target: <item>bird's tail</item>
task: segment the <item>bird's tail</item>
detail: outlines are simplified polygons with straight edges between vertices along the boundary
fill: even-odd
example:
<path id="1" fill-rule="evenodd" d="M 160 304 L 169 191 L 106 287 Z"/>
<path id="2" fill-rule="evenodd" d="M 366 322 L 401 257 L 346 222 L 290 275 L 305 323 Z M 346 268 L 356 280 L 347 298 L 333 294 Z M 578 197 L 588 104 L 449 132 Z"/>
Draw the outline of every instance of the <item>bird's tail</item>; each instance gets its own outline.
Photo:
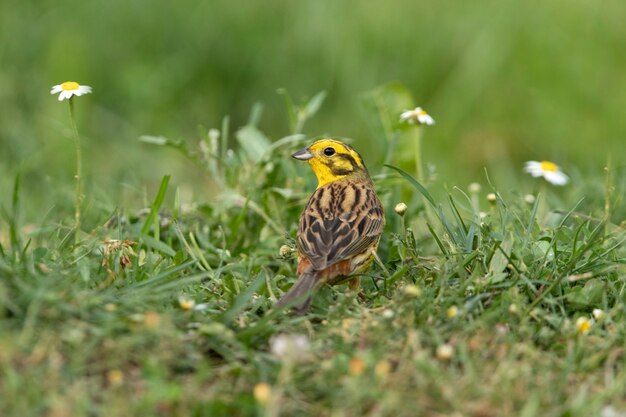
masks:
<path id="1" fill-rule="evenodd" d="M 294 285 L 290 289 L 275 305 L 275 308 L 282 308 L 287 306 L 291 306 L 297 314 L 301 315 L 307 312 L 310 307 L 312 300 L 312 295 L 317 286 L 317 278 L 315 272 L 307 272 L 300 276 Z"/>

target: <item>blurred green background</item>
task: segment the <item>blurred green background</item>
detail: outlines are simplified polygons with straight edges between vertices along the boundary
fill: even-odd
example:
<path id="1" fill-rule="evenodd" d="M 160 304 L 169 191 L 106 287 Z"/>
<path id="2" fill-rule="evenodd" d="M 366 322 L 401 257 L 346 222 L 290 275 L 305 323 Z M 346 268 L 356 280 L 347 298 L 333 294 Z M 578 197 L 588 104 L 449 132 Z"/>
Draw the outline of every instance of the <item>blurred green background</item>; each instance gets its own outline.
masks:
<path id="1" fill-rule="evenodd" d="M 71 79 L 93 87 L 94 93 L 76 101 L 86 163 L 85 172 L 90 203 L 113 207 L 140 201 L 166 173 L 173 173 L 173 184 L 183 186 L 185 200 L 210 200 L 209 178 L 174 151 L 139 142 L 137 137 L 146 134 L 198 142 L 198 126 L 219 127 L 224 114 L 231 116 L 232 131 L 246 123 L 253 103 L 263 102 L 264 112 L 260 127 L 273 141 L 289 133 L 287 114 L 277 88 L 285 87 L 297 101 L 325 89 L 329 93 L 322 109 L 304 128 L 308 136 L 327 134 L 351 138 L 375 173 L 383 162 L 385 144 L 363 110 L 362 98 L 370 90 L 394 80 L 403 84 L 438 122 L 425 133 L 425 160 L 437 166 L 438 178 L 446 184 L 464 186 L 473 181 L 485 182 L 484 167 L 494 176 L 521 177 L 522 162 L 529 159 L 552 159 L 576 179 L 600 175 L 609 154 L 619 176 L 624 174 L 621 156 L 626 154 L 626 4 L 623 0 L 485 1 L 306 1 L 291 2 L 268 0 L 255 2 L 209 1 L 152 2 L 111 0 L 106 2 L 4 0 L 0 5 L 0 202 L 7 203 L 15 173 L 20 170 L 31 216 L 41 217 L 53 205 L 65 205 L 71 213 L 74 159 L 67 105 L 49 94 L 51 86 Z"/>

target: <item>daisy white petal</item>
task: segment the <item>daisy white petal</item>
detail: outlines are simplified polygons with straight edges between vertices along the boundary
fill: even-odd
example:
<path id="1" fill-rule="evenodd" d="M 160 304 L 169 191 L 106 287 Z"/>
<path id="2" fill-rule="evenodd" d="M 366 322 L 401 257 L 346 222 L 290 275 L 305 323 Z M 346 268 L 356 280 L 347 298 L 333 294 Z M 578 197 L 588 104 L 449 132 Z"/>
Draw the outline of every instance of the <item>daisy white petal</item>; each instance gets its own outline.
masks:
<path id="1" fill-rule="evenodd" d="M 567 176 L 563 173 L 559 171 L 560 172 L 545 172 L 543 176 L 549 182 L 555 185 L 563 185 L 567 184 L 568 180 L 569 180 Z"/>
<path id="2" fill-rule="evenodd" d="M 61 85 L 57 85 L 53 86 L 50 93 L 52 94 L 56 94 L 62 91 L 62 89 Z"/>
<path id="3" fill-rule="evenodd" d="M 407 110 L 400 114 L 400 122 L 405 121 L 411 124 L 433 125 L 435 122 L 433 118 L 424 110 L 420 107 L 416 107 L 415 109 L 411 110 Z"/>
<path id="4" fill-rule="evenodd" d="M 81 86 L 76 90 L 75 94 L 78 96 L 91 93 L 92 90 L 91 87 L 87 86 Z"/>
<path id="5" fill-rule="evenodd" d="M 67 91 L 61 91 L 61 92 L 58 98 L 59 101 L 63 101 L 63 100 L 71 98 L 72 94 L 71 92 Z"/>
<path id="6" fill-rule="evenodd" d="M 208 309 L 209 308 L 209 304 L 205 303 L 201 303 L 203 304 L 196 304 L 193 308 L 194 311 L 203 311 Z"/>
<path id="7" fill-rule="evenodd" d="M 526 162 L 524 167 L 524 171 L 531 174 L 534 177 L 538 177 L 542 175 L 541 166 L 540 162 L 534 161 L 529 161 L 527 162 Z"/>
<path id="8" fill-rule="evenodd" d="M 422 124 L 429 125 L 433 125 L 435 122 L 433 118 L 431 116 L 424 112 L 423 112 L 417 115 L 418 121 Z"/>
<path id="9" fill-rule="evenodd" d="M 412 124 L 414 123 L 413 111 L 407 110 L 402 113 L 400 117 L 400 121 L 406 121 Z"/>

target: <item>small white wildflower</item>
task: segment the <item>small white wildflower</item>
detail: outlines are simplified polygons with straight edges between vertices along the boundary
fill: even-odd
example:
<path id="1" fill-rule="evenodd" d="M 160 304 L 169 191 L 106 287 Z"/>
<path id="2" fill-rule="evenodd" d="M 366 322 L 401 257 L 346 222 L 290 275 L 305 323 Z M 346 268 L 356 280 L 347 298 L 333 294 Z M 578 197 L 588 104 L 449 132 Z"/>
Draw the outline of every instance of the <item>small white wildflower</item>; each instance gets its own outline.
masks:
<path id="1" fill-rule="evenodd" d="M 53 86 L 51 90 L 51 94 L 56 94 L 60 93 L 58 99 L 59 101 L 63 101 L 65 99 L 70 99 L 73 95 L 80 96 L 86 94 L 92 93 L 92 87 L 84 85 L 81 85 L 76 82 L 72 81 L 68 81 L 61 84 Z"/>
<path id="2" fill-rule="evenodd" d="M 389 319 L 393 318 L 395 314 L 393 310 L 389 309 L 386 309 L 382 311 L 382 316 L 387 319 Z"/>
<path id="3" fill-rule="evenodd" d="M 402 202 L 400 203 L 399 203 L 394 207 L 394 211 L 400 216 L 404 216 L 408 208 L 406 204 Z"/>
<path id="4" fill-rule="evenodd" d="M 602 309 L 596 308 L 594 309 L 593 309 L 592 313 L 595 319 L 595 320 L 599 321 L 603 319 L 606 315 L 606 314 Z"/>
<path id="5" fill-rule="evenodd" d="M 219 139 L 221 134 L 219 130 L 214 128 L 213 128 L 208 131 L 208 141 L 210 145 L 210 147 L 207 151 L 209 152 L 206 153 L 209 153 L 213 155 L 217 155 L 219 152 Z M 200 144 L 205 144 L 206 147 L 205 141 L 201 141 Z"/>
<path id="6" fill-rule="evenodd" d="M 576 321 L 576 328 L 578 333 L 583 334 L 588 334 L 591 329 L 592 324 L 593 326 L 593 321 L 586 317 L 579 317 Z"/>
<path id="7" fill-rule="evenodd" d="M 203 311 L 208 309 L 209 308 L 209 304 L 207 303 L 202 303 L 200 304 L 196 304 L 193 308 L 194 311 Z"/>
<path id="8" fill-rule="evenodd" d="M 480 183 L 475 182 L 470 184 L 469 183 L 468 189 L 470 193 L 478 193 L 481 191 L 481 187 L 482 188 Z"/>
<path id="9" fill-rule="evenodd" d="M 496 203 L 497 199 L 497 197 L 495 193 L 488 193 L 486 197 L 489 203 L 494 204 Z"/>
<path id="10" fill-rule="evenodd" d="M 621 411 L 617 409 L 611 405 L 608 405 L 602 408 L 601 412 L 600 417 L 626 417 L 626 411 Z"/>
<path id="11" fill-rule="evenodd" d="M 435 124 L 434 119 L 424 110 L 420 107 L 416 107 L 415 109 L 411 110 L 407 110 L 402 113 L 400 117 L 400 122 L 405 121 L 410 124 L 431 125 Z"/>
<path id="12" fill-rule="evenodd" d="M 270 339 L 270 349 L 273 355 L 279 359 L 297 359 L 307 355 L 310 348 L 310 341 L 306 335 L 298 334 L 293 335 L 285 334 L 280 334 Z"/>
<path id="13" fill-rule="evenodd" d="M 220 137 L 221 133 L 218 129 L 212 128 L 208 131 L 208 135 L 209 139 L 213 141 L 217 141 Z"/>
<path id="14" fill-rule="evenodd" d="M 293 251 L 291 247 L 287 245 L 282 245 L 279 250 L 279 253 L 282 258 L 284 258 L 290 255 Z"/>
<path id="15" fill-rule="evenodd" d="M 194 308 L 195 304 L 195 300 L 182 296 L 178 298 L 178 300 L 180 308 L 185 311 L 188 311 Z"/>
<path id="16" fill-rule="evenodd" d="M 524 171 L 530 174 L 534 177 L 543 177 L 547 181 L 554 185 L 566 185 L 569 181 L 569 177 L 561 171 L 559 167 L 555 163 L 548 161 L 527 161 L 524 166 Z"/>
<path id="17" fill-rule="evenodd" d="M 418 297 L 422 294 L 420 288 L 413 284 L 406 285 L 403 289 L 404 294 L 411 297 Z"/>
<path id="18" fill-rule="evenodd" d="M 438 346 L 436 350 L 436 358 L 442 361 L 447 361 L 451 360 L 454 354 L 454 348 L 449 344 L 445 344 Z"/>

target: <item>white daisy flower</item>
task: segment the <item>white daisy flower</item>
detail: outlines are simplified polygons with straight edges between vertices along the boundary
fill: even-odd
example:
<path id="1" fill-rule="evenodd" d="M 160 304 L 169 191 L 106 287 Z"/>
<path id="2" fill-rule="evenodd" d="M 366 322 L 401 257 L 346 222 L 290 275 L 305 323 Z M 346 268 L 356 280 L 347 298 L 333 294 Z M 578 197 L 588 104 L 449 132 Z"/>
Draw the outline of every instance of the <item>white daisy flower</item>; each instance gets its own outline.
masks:
<path id="1" fill-rule="evenodd" d="M 452 359 L 454 355 L 454 347 L 449 344 L 445 344 L 438 346 L 436 350 L 436 358 L 442 361 L 448 361 Z"/>
<path id="2" fill-rule="evenodd" d="M 596 309 L 593 309 L 592 313 L 595 319 L 599 321 L 605 318 L 606 314 L 605 313 L 602 309 L 594 308 Z"/>
<path id="3" fill-rule="evenodd" d="M 534 177 L 542 177 L 553 185 L 566 185 L 569 181 L 569 177 L 561 171 L 559 167 L 555 163 L 548 161 L 529 161 L 525 163 L 524 171 L 531 174 Z"/>
<path id="4" fill-rule="evenodd" d="M 194 309 L 195 305 L 196 305 L 194 300 L 183 296 L 180 296 L 178 300 L 180 306 L 182 310 L 187 311 Z"/>
<path id="5" fill-rule="evenodd" d="M 272 354 L 279 359 L 294 360 L 302 359 L 304 357 L 308 354 L 310 347 L 310 343 L 309 339 L 306 335 L 298 334 L 293 335 L 287 334 L 280 334 L 270 339 L 270 349 Z"/>
<path id="6" fill-rule="evenodd" d="M 431 125 L 435 124 L 434 119 L 424 110 L 420 107 L 416 107 L 415 109 L 411 110 L 407 110 L 403 112 L 400 116 L 400 122 L 405 121 L 410 124 Z"/>
<path id="7" fill-rule="evenodd" d="M 53 86 L 51 90 L 51 94 L 56 94 L 60 93 L 58 98 L 59 102 L 65 99 L 70 99 L 73 95 L 80 96 L 86 94 L 92 93 L 92 87 L 84 85 L 81 85 L 76 82 L 72 81 L 68 81 L 61 84 Z"/>
<path id="8" fill-rule="evenodd" d="M 576 328 L 578 333 L 581 334 L 586 334 L 590 331 L 593 324 L 594 324 L 593 321 L 586 317 L 579 317 L 576 321 Z"/>

